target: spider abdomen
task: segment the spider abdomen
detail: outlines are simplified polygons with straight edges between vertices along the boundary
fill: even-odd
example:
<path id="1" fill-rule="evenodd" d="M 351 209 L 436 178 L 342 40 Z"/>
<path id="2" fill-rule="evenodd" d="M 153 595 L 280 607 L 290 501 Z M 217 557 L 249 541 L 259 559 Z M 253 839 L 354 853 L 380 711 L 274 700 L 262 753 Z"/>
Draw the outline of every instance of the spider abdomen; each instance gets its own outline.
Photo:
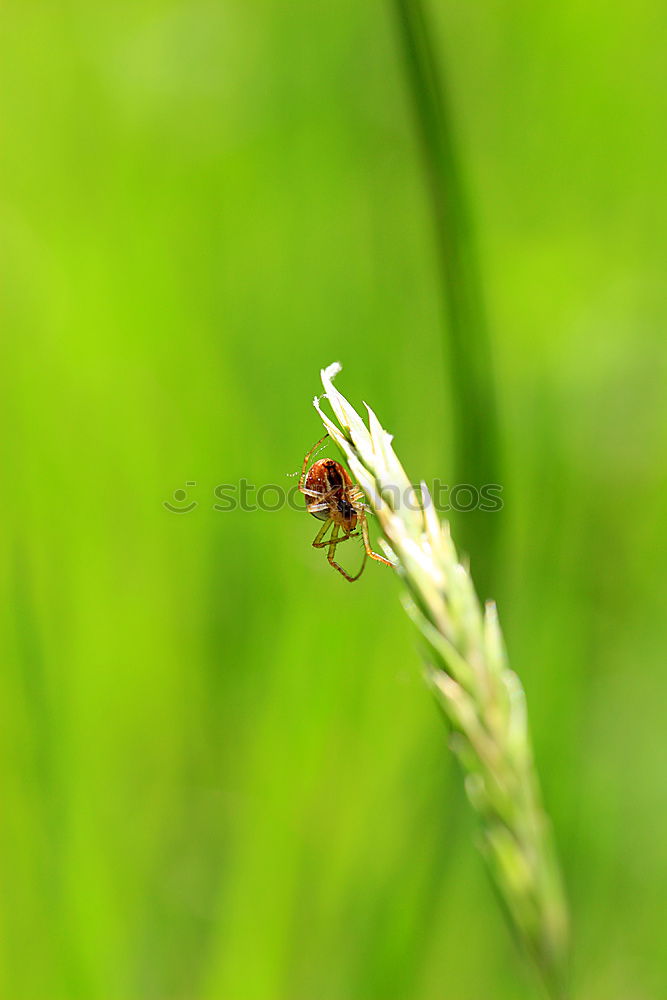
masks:
<path id="1" fill-rule="evenodd" d="M 348 498 L 348 494 L 353 488 L 353 483 L 346 469 L 339 463 L 332 459 L 323 459 L 314 463 L 308 473 L 305 483 L 305 488 L 318 496 L 306 495 L 306 507 L 316 517 L 323 520 L 332 519 L 349 531 L 353 530 L 357 521 L 357 515 L 353 505 Z M 322 505 L 326 503 L 326 509 L 310 510 Z"/>

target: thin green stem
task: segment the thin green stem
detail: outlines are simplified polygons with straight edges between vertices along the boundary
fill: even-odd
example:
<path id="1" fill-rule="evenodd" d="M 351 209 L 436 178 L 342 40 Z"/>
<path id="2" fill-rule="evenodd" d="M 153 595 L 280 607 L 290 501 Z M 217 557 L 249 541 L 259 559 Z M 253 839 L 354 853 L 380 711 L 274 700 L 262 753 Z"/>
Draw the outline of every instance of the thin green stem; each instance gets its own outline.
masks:
<path id="1" fill-rule="evenodd" d="M 412 96 L 416 123 L 421 138 L 431 200 L 439 272 L 445 315 L 446 338 L 450 369 L 455 456 L 454 480 L 480 486 L 486 483 L 500 483 L 499 433 L 496 394 L 490 351 L 490 342 L 467 196 L 456 147 L 456 139 L 443 72 L 422 0 L 392 0 L 396 11 Z M 477 511 L 466 514 L 459 527 L 465 548 L 472 558 L 476 576 L 483 595 L 493 592 L 498 534 L 498 517 Z"/>

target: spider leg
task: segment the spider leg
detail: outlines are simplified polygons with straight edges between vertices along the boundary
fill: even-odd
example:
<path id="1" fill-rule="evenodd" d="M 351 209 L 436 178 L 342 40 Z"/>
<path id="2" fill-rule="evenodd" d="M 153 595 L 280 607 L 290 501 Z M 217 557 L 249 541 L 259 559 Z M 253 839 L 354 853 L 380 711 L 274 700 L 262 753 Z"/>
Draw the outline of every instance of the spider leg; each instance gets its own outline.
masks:
<path id="1" fill-rule="evenodd" d="M 305 488 L 300 491 L 307 497 L 319 498 L 321 500 L 326 500 L 334 494 L 340 489 L 341 486 L 335 485 L 325 492 L 319 492 Z"/>
<path id="2" fill-rule="evenodd" d="M 312 544 L 315 548 L 324 548 L 328 546 L 335 546 L 357 535 L 357 532 L 346 534 L 342 537 L 338 537 L 338 531 L 339 527 L 331 518 L 324 522 L 323 526 L 317 534 Z M 322 540 L 327 530 L 333 523 L 334 529 L 330 538 L 325 541 Z"/>
<path id="3" fill-rule="evenodd" d="M 314 514 L 326 510 L 330 508 L 330 503 L 326 502 L 341 488 L 337 485 L 335 485 L 326 492 L 319 492 L 311 490 L 305 488 L 301 491 L 306 498 L 305 502 L 307 512 Z M 316 498 L 320 502 L 313 503 Z"/>
<path id="4" fill-rule="evenodd" d="M 335 485 L 325 492 L 320 492 L 310 489 L 304 488 L 300 491 L 307 497 L 320 499 L 318 500 L 324 501 L 331 497 L 341 487 Z M 307 505 L 308 507 L 308 500 Z"/>
<path id="5" fill-rule="evenodd" d="M 364 568 L 366 560 L 366 553 L 364 553 L 364 559 L 360 571 L 354 576 L 350 576 L 334 559 L 335 548 L 337 544 L 346 540 L 356 534 L 356 532 L 351 533 L 341 538 L 337 538 L 339 526 L 335 524 L 329 543 L 328 561 L 330 565 L 342 574 L 348 582 L 354 582 L 359 578 Z"/>
<path id="6" fill-rule="evenodd" d="M 309 512 L 313 512 L 315 510 L 322 510 L 327 508 L 331 505 L 326 502 L 341 489 L 338 485 L 334 485 L 327 492 L 318 492 L 307 489 L 301 490 L 306 497 L 317 498 L 320 502 L 314 506 L 309 505 L 308 498 L 306 501 L 306 508 Z M 354 504 L 352 505 L 356 507 L 358 505 Z"/>
<path id="7" fill-rule="evenodd" d="M 324 536 L 333 523 L 333 519 L 329 518 L 323 522 L 322 526 L 317 533 L 312 543 L 313 547 L 322 548 L 328 543 L 322 541 Z"/>
<path id="8" fill-rule="evenodd" d="M 307 453 L 304 459 L 302 467 L 301 474 L 298 485 L 298 488 L 303 494 L 304 490 L 304 483 L 306 476 L 306 471 L 309 460 L 318 447 L 323 443 L 328 436 L 328 433 L 327 432 Z"/>
<path id="9" fill-rule="evenodd" d="M 365 510 L 363 510 L 358 512 L 358 521 L 360 524 L 366 554 L 373 559 L 393 568 L 393 564 L 387 559 L 371 550 L 368 531 L 367 520 Z"/>

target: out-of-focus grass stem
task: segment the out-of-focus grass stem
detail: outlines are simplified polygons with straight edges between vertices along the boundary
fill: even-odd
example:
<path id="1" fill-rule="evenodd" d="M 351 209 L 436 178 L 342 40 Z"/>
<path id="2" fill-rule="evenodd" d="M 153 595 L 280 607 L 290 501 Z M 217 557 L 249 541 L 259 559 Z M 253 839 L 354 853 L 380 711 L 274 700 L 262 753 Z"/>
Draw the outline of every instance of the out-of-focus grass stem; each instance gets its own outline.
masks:
<path id="1" fill-rule="evenodd" d="M 445 78 L 422 0 L 392 0 L 396 12 L 413 101 L 416 124 L 422 141 L 424 163 L 429 185 L 444 309 L 454 427 L 455 467 L 452 480 L 480 486 L 485 483 L 500 483 L 499 435 L 496 396 L 488 330 L 465 183 L 460 168 Z M 478 511 L 464 517 L 459 529 L 464 547 L 471 556 L 477 581 L 483 595 L 492 593 L 498 534 L 498 518 Z"/>

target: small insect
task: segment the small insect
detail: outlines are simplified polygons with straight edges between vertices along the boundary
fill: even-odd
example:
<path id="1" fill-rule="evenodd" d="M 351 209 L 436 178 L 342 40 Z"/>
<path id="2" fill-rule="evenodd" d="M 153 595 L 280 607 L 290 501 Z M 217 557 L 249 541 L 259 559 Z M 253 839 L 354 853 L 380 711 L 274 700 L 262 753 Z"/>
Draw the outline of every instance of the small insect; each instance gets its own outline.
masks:
<path id="1" fill-rule="evenodd" d="M 298 487 L 305 497 L 307 511 L 317 518 L 325 521 L 312 543 L 315 548 L 328 548 L 327 561 L 351 583 L 359 579 L 365 567 L 367 556 L 388 566 L 392 566 L 391 562 L 371 550 L 366 515 L 366 507 L 362 501 L 363 493 L 352 481 L 346 469 L 338 462 L 332 459 L 322 459 L 315 462 L 307 472 L 307 467 L 312 455 L 329 435 L 325 434 L 305 455 Z M 336 546 L 353 537 L 359 537 L 360 533 L 364 546 L 364 560 L 356 576 L 349 575 L 334 559 Z M 332 531 L 328 541 L 323 539 L 330 527 Z"/>

